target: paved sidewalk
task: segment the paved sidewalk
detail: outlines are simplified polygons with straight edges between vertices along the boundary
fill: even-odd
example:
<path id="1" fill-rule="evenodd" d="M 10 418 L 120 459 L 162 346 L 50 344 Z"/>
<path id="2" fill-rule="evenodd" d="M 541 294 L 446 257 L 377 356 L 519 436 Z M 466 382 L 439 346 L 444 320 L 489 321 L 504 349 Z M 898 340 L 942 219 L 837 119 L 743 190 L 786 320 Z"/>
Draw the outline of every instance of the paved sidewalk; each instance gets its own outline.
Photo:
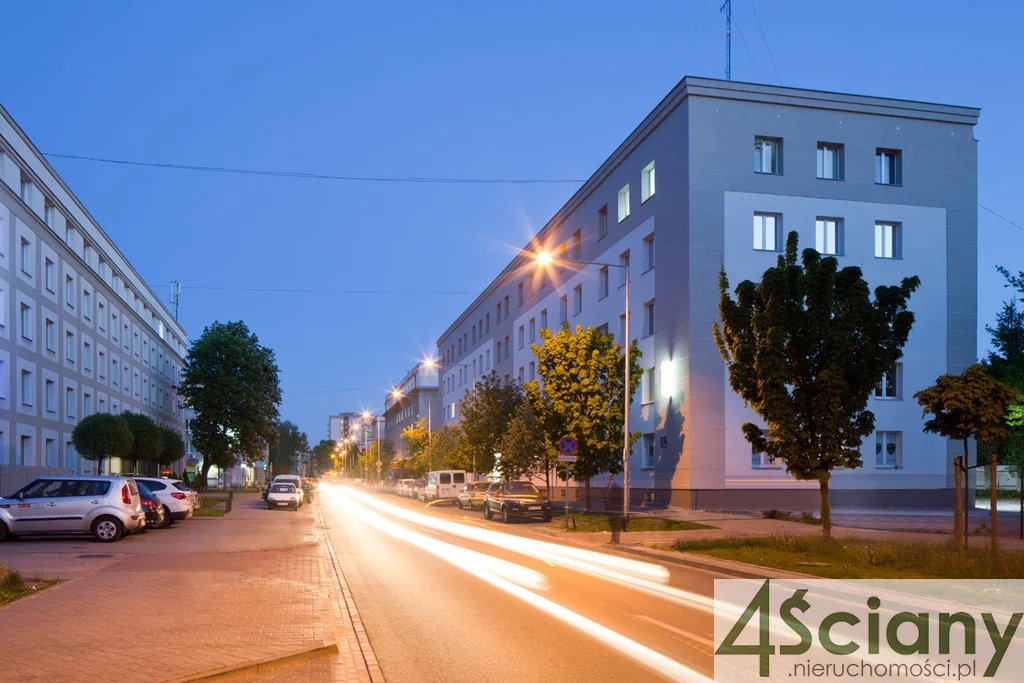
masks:
<path id="1" fill-rule="evenodd" d="M 233 513 L 223 518 L 198 518 L 109 545 L 83 540 L 17 541 L 0 545 L 0 561 L 26 575 L 73 579 L 44 592 L 0 609 L 0 632 L 4 633 L 3 681 L 168 681 L 287 656 L 335 645 L 341 633 L 336 605 L 337 577 L 324 571 L 324 553 L 318 544 L 310 505 L 298 512 L 266 510 L 257 494 L 236 495 Z M 370 681 L 364 664 L 345 643 L 336 656 L 321 653 L 245 679 L 257 681 Z"/>

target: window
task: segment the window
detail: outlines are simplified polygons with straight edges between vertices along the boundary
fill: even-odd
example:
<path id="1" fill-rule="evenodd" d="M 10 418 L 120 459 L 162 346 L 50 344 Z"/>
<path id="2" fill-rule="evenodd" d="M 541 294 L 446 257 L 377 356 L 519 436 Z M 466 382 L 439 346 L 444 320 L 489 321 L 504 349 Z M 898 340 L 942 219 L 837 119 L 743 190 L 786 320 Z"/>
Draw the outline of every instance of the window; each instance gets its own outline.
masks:
<path id="1" fill-rule="evenodd" d="M 525 286 L 523 282 L 519 282 L 517 288 L 517 298 L 518 306 L 521 307 L 523 306 L 525 299 Z"/>
<path id="2" fill-rule="evenodd" d="M 876 222 L 875 229 L 875 258 L 902 259 L 902 226 L 897 223 Z"/>
<path id="3" fill-rule="evenodd" d="M 568 247 L 570 260 L 579 260 L 582 258 L 581 243 L 581 231 L 579 230 L 574 232 L 569 241 Z"/>
<path id="4" fill-rule="evenodd" d="M 47 226 L 54 227 L 56 223 L 56 218 L 57 212 L 56 207 L 52 204 L 46 201 L 44 208 L 44 221 Z"/>
<path id="5" fill-rule="evenodd" d="M 529 368 L 528 381 L 533 381 L 536 376 L 536 364 L 534 361 L 530 361 Z"/>
<path id="6" fill-rule="evenodd" d="M 490 316 L 488 312 L 485 317 L 485 329 L 486 333 L 490 333 Z"/>
<path id="7" fill-rule="evenodd" d="M 902 363 L 895 363 L 882 377 L 876 389 L 874 394 L 877 399 L 900 399 L 902 396 Z"/>
<path id="8" fill-rule="evenodd" d="M 91 292 L 83 288 L 82 297 L 82 315 L 85 320 L 91 320 L 92 312 L 92 303 Z"/>
<path id="9" fill-rule="evenodd" d="M 654 469 L 655 463 L 655 435 L 652 433 L 642 434 L 641 469 Z"/>
<path id="10" fill-rule="evenodd" d="M 752 467 L 755 469 L 780 469 L 781 465 L 777 463 L 776 459 L 771 455 L 766 452 L 761 452 L 757 451 L 755 446 L 751 446 Z"/>
<path id="11" fill-rule="evenodd" d="M 583 300 L 582 285 L 577 285 L 573 291 L 574 296 L 573 303 L 573 315 L 578 315 L 582 312 Z"/>
<path id="12" fill-rule="evenodd" d="M 69 418 L 75 418 L 75 391 L 72 387 L 67 387 L 65 392 L 66 394 L 66 416 Z"/>
<path id="13" fill-rule="evenodd" d="M 510 315 L 511 311 L 509 300 L 509 295 L 504 295 L 504 304 L 505 316 L 506 318 Z"/>
<path id="14" fill-rule="evenodd" d="M 607 297 L 608 295 L 609 274 L 608 267 L 606 266 L 599 269 L 599 291 L 598 296 L 599 300 Z"/>
<path id="15" fill-rule="evenodd" d="M 45 325 L 45 337 L 46 349 L 51 352 L 56 352 L 56 325 L 55 321 L 46 318 Z"/>
<path id="16" fill-rule="evenodd" d="M 627 184 L 618 192 L 618 223 L 624 221 L 630 214 L 630 195 L 629 184 Z"/>
<path id="17" fill-rule="evenodd" d="M 502 318 L 502 306 L 501 302 L 498 302 L 496 306 L 496 323 L 500 322 Z"/>
<path id="18" fill-rule="evenodd" d="M 20 436 L 20 448 L 19 452 L 20 458 L 20 464 L 25 464 L 34 460 L 34 456 L 32 448 L 31 436 Z"/>
<path id="19" fill-rule="evenodd" d="M 542 309 L 540 316 L 540 329 L 548 329 L 548 318 L 547 309 Z"/>
<path id="20" fill-rule="evenodd" d="M 511 346 L 510 337 L 506 336 L 504 340 L 505 346 L 505 351 L 504 358 L 509 358 L 511 350 Z"/>
<path id="21" fill-rule="evenodd" d="M 843 252 L 843 223 L 841 219 L 836 218 L 818 217 L 816 220 L 816 250 L 823 255 L 841 255 Z"/>
<path id="22" fill-rule="evenodd" d="M 654 268 L 655 264 L 654 239 L 654 235 L 653 233 L 643 239 L 644 271 L 646 271 Z"/>
<path id="23" fill-rule="evenodd" d="M 817 178 L 821 179 L 840 180 L 844 180 L 844 170 L 843 159 L 844 147 L 840 144 L 827 143 L 819 142 L 817 146 Z"/>
<path id="24" fill-rule="evenodd" d="M 524 367 L 520 366 L 518 370 L 517 378 L 520 384 L 524 383 L 525 376 L 525 372 Z"/>
<path id="25" fill-rule="evenodd" d="M 901 432 L 897 431 L 880 431 L 876 433 L 876 468 L 895 469 L 899 468 L 901 463 Z"/>
<path id="26" fill-rule="evenodd" d="M 653 403 L 655 399 L 655 369 L 652 367 L 643 371 L 642 382 L 642 404 L 648 404 Z"/>
<path id="27" fill-rule="evenodd" d="M 626 315 L 622 313 L 619 317 L 618 335 L 617 336 L 621 343 L 625 343 L 626 335 Z"/>
<path id="28" fill-rule="evenodd" d="M 520 325 L 518 329 L 518 349 L 523 349 L 525 345 L 525 331 L 524 326 Z"/>
<path id="29" fill-rule="evenodd" d="M 67 331 L 66 334 L 65 344 L 66 354 L 66 360 L 72 363 L 75 363 L 75 340 L 73 332 Z"/>
<path id="30" fill-rule="evenodd" d="M 753 246 L 754 250 L 773 251 L 779 251 L 781 247 L 781 214 L 754 213 L 753 222 Z"/>
<path id="31" fill-rule="evenodd" d="M 32 259 L 31 252 L 31 243 L 23 237 L 20 240 L 19 260 L 21 271 L 27 275 L 32 275 L 31 264 Z"/>
<path id="32" fill-rule="evenodd" d="M 642 203 L 646 201 L 655 194 L 655 163 L 653 160 L 642 170 L 641 179 L 641 197 Z"/>
<path id="33" fill-rule="evenodd" d="M 567 295 L 560 296 L 560 324 L 567 322 L 568 310 Z"/>
<path id="34" fill-rule="evenodd" d="M 118 342 L 118 330 L 120 329 L 118 323 L 118 317 L 117 313 L 111 313 L 111 321 L 110 336 L 112 341 L 116 343 Z"/>
<path id="35" fill-rule="evenodd" d="M 100 380 L 106 379 L 106 354 L 102 351 L 98 351 L 97 373 Z"/>
<path id="36" fill-rule="evenodd" d="M 605 237 L 608 233 L 608 209 L 606 204 L 598 210 L 598 229 L 599 239 Z"/>
<path id="37" fill-rule="evenodd" d="M 26 204 L 29 203 L 32 197 L 32 181 L 23 176 L 22 176 L 20 180 L 19 196 Z"/>
<path id="38" fill-rule="evenodd" d="M 619 255 L 619 265 L 621 266 L 619 269 L 619 287 L 624 286 L 627 280 L 630 263 L 630 253 L 628 250 Z"/>
<path id="39" fill-rule="evenodd" d="M 32 390 L 33 386 L 32 375 L 31 371 L 23 369 L 20 375 L 20 386 L 21 404 L 27 406 L 33 406 L 33 401 Z"/>
<path id="40" fill-rule="evenodd" d="M 71 308 L 75 308 L 75 295 L 74 278 L 67 274 L 65 284 L 65 304 Z"/>
<path id="41" fill-rule="evenodd" d="M 528 277 L 527 296 L 532 296 L 536 291 L 536 273 L 531 272 Z"/>
<path id="42" fill-rule="evenodd" d="M 47 412 L 56 413 L 57 407 L 56 382 L 48 379 L 45 382 L 45 408 Z"/>
<path id="43" fill-rule="evenodd" d="M 535 319 L 531 318 L 529 321 L 529 341 L 531 344 L 536 342 L 536 326 Z"/>
<path id="44" fill-rule="evenodd" d="M 47 438 L 45 441 L 45 454 L 47 466 L 58 466 L 56 447 L 56 443 L 54 439 Z"/>
<path id="45" fill-rule="evenodd" d="M 22 338 L 28 341 L 33 340 L 32 331 L 31 307 L 24 303 L 20 303 L 20 333 Z"/>
<path id="46" fill-rule="evenodd" d="M 902 185 L 901 151 L 897 150 L 877 148 L 876 151 L 876 183 L 886 185 Z"/>
<path id="47" fill-rule="evenodd" d="M 779 138 L 759 137 L 758 135 L 755 139 L 754 171 L 758 173 L 775 174 L 781 174 L 781 154 L 782 140 Z"/>
<path id="48" fill-rule="evenodd" d="M 654 334 L 655 324 L 655 301 L 651 300 L 643 306 L 643 336 L 646 337 Z"/>
<path id="49" fill-rule="evenodd" d="M 472 329 L 472 342 L 475 346 L 476 342 L 476 337 L 477 329 L 475 325 Z"/>
<path id="50" fill-rule="evenodd" d="M 82 356 L 83 364 L 83 370 L 86 372 L 92 372 L 92 352 L 91 345 L 87 342 L 83 342 L 83 351 Z"/>
<path id="51" fill-rule="evenodd" d="M 119 376 L 118 363 L 117 359 L 112 359 L 111 364 L 111 385 L 115 387 L 119 385 Z"/>
<path id="52" fill-rule="evenodd" d="M 48 258 L 44 258 L 44 283 L 46 290 L 52 293 L 55 293 L 55 263 Z"/>
<path id="53" fill-rule="evenodd" d="M 488 348 L 485 353 L 485 359 L 484 370 L 490 370 L 491 366 L 491 352 Z"/>

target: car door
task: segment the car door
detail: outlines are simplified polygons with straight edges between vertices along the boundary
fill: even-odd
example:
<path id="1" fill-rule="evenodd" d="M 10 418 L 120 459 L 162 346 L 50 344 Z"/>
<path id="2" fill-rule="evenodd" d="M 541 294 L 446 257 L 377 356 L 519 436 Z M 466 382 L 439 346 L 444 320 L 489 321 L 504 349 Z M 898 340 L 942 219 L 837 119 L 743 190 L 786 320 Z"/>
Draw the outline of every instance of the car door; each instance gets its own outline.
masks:
<path id="1" fill-rule="evenodd" d="M 465 472 L 454 472 L 452 475 L 451 496 L 455 496 L 465 483 Z"/>
<path id="2" fill-rule="evenodd" d="M 58 507 L 60 518 L 59 528 L 71 532 L 84 532 L 89 531 L 89 525 L 92 520 L 91 512 L 102 504 L 104 496 L 109 489 L 109 483 L 101 480 L 67 480 L 62 491 L 62 495 L 58 500 Z"/>
<path id="3" fill-rule="evenodd" d="M 21 492 L 22 496 L 11 503 L 12 533 L 17 534 L 25 534 L 54 532 L 59 530 L 59 515 L 58 500 L 63 484 L 62 479 L 36 481 Z"/>

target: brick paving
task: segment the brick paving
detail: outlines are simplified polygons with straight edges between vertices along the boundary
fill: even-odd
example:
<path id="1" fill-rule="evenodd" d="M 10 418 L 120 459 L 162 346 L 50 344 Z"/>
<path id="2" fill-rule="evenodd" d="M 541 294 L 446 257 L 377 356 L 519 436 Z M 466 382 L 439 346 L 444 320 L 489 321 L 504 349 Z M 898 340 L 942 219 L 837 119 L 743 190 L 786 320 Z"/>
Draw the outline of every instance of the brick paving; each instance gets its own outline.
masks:
<path id="1" fill-rule="evenodd" d="M 324 544 L 319 542 L 310 505 L 297 513 L 261 509 L 258 497 L 237 496 L 235 510 L 225 518 L 201 518 L 108 545 L 79 540 L 18 541 L 0 546 L 0 560 L 28 576 L 70 576 L 74 579 L 0 610 L 0 631 L 3 635 L 2 681 L 166 681 L 287 656 L 331 643 L 338 643 L 338 656 L 319 656 L 235 679 L 259 681 L 372 681 L 356 640 L 356 632 Z M 79 560 L 77 555 L 110 554 L 115 557 Z M 91 562 L 89 574 L 77 565 Z"/>

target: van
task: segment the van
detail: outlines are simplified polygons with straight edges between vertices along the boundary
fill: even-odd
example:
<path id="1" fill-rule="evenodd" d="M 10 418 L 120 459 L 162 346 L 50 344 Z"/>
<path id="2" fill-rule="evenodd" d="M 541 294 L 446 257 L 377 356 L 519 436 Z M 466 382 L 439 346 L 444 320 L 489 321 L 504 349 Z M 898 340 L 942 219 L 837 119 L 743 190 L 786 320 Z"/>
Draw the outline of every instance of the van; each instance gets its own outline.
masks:
<path id="1" fill-rule="evenodd" d="M 428 473 L 426 485 L 421 495 L 422 502 L 429 502 L 433 500 L 448 499 L 456 499 L 467 480 L 467 473 L 462 470 L 442 470 Z"/>

